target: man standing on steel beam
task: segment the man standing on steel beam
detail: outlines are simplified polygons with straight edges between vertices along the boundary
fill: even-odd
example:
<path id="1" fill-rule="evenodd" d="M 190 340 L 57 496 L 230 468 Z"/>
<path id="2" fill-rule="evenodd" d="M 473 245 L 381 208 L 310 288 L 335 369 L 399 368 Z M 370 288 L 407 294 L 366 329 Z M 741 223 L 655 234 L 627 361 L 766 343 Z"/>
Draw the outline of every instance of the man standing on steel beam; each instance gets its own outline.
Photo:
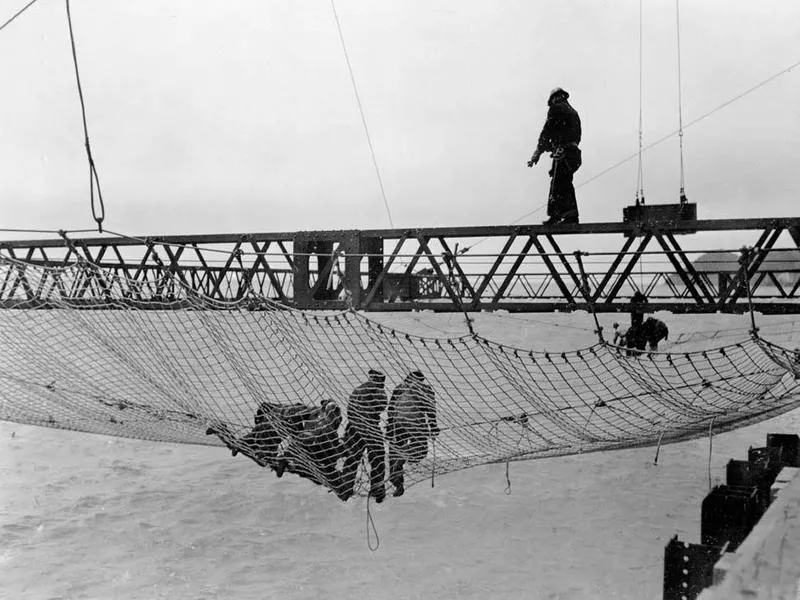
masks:
<path id="1" fill-rule="evenodd" d="M 550 92 L 548 103 L 549 108 L 546 121 L 540 134 L 537 147 L 528 163 L 528 168 L 537 164 L 542 153 L 549 151 L 553 159 L 552 166 L 549 172 L 551 183 L 547 209 L 548 219 L 543 224 L 548 225 L 578 223 L 578 211 L 573 181 L 573 175 L 581 165 L 582 161 L 579 146 L 581 138 L 581 123 L 578 113 L 567 101 L 569 94 L 561 88 L 557 87 Z"/>

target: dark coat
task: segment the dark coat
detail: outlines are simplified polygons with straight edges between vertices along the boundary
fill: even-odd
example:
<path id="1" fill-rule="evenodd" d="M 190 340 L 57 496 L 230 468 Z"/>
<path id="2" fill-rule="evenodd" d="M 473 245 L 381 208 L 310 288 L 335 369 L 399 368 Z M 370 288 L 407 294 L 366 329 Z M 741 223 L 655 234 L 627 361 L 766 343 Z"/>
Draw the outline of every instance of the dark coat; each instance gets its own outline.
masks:
<path id="1" fill-rule="evenodd" d="M 379 421 L 381 412 L 385 410 L 388 402 L 385 390 L 385 374 L 371 369 L 369 373 L 369 380 L 356 387 L 350 395 L 348 405 L 348 418 L 350 422 L 358 426 L 373 425 Z"/>
<path id="2" fill-rule="evenodd" d="M 641 329 L 641 335 L 648 344 L 649 349 L 656 350 L 659 342 L 668 338 L 669 332 L 667 325 L 663 322 L 655 318 L 649 317 L 643 322 Z"/>
<path id="3" fill-rule="evenodd" d="M 288 471 L 309 479 L 314 482 L 332 488 L 341 498 L 340 479 L 336 469 L 337 460 L 345 456 L 345 449 L 337 433 L 342 420 L 341 411 L 333 401 L 326 400 L 310 419 L 305 422 L 303 430 L 292 436 L 289 441 L 281 466 Z"/>
<path id="4" fill-rule="evenodd" d="M 388 408 L 387 435 L 395 449 L 407 459 L 415 462 L 424 459 L 427 453 L 427 439 L 434 438 L 439 434 L 439 428 L 437 424 L 435 396 L 434 390 L 424 379 L 424 375 L 418 371 L 413 371 L 393 391 Z"/>
<path id="5" fill-rule="evenodd" d="M 620 345 L 627 348 L 644 351 L 646 347 L 652 350 L 657 350 L 659 342 L 668 338 L 669 332 L 668 327 L 664 322 L 649 316 L 641 325 L 636 326 L 632 326 L 620 336 Z"/>
<path id="6" fill-rule="evenodd" d="M 566 100 L 553 103 L 549 108 L 547 118 L 539 137 L 537 148 L 539 154 L 565 147 L 571 144 L 579 144 L 581 140 L 581 122 L 578 113 Z"/>

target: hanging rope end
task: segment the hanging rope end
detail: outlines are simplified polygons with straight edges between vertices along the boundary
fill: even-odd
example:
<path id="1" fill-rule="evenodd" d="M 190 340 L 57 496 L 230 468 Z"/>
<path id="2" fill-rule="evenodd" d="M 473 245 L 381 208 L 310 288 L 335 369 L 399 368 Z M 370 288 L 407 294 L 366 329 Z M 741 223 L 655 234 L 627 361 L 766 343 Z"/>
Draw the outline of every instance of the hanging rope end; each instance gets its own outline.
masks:
<path id="1" fill-rule="evenodd" d="M 507 484 L 504 493 L 507 495 L 511 495 L 512 491 L 512 486 L 510 476 L 510 461 L 506 460 L 506 467 L 505 471 L 506 481 Z"/>
<path id="2" fill-rule="evenodd" d="M 367 496 L 366 509 L 366 538 L 368 549 L 372 552 L 376 552 L 380 545 L 380 538 L 371 513 L 370 504 L 370 500 L 371 494 Z M 373 544 L 372 538 L 373 534 L 375 539 Z"/>

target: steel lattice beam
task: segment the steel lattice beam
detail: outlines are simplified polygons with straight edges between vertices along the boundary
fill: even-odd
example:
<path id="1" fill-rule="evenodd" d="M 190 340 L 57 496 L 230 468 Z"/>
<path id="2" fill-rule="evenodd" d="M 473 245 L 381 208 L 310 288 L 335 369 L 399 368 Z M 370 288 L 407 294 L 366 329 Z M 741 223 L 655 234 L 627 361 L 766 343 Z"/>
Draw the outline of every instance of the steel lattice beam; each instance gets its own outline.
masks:
<path id="1" fill-rule="evenodd" d="M 701 268 L 694 261 L 702 251 L 683 249 L 676 235 L 688 231 L 688 225 L 649 227 L 628 223 L 601 223 L 559 226 L 514 226 L 180 236 L 136 238 L 108 237 L 11 241 L 0 242 L 0 254 L 9 259 L 0 272 L 0 307 L 49 307 L 66 300 L 89 308 L 116 308 L 128 304 L 141 308 L 179 307 L 196 295 L 219 301 L 236 301 L 253 293 L 302 309 L 342 309 L 350 305 L 363 310 L 396 311 L 423 309 L 442 311 L 507 310 L 517 312 L 540 312 L 594 308 L 599 312 L 627 310 L 628 297 L 637 289 L 649 295 L 651 309 L 679 312 L 745 312 L 748 285 L 755 310 L 767 313 L 800 313 L 800 218 L 690 221 L 694 243 L 706 232 L 739 231 L 754 238 L 748 269 Z M 617 252 L 593 252 L 589 244 L 600 238 L 620 240 Z M 584 280 L 573 250 L 576 244 L 584 257 Z M 785 264 L 773 259 L 777 256 L 787 257 Z"/>

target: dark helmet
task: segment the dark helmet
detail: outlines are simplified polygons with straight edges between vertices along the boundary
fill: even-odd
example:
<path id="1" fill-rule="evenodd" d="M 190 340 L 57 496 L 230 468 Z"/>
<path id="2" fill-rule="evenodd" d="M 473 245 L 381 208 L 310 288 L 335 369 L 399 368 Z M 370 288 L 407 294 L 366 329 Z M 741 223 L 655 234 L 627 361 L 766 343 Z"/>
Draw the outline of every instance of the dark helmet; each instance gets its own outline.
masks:
<path id="1" fill-rule="evenodd" d="M 559 87 L 555 87 L 550 93 L 548 99 L 548 105 L 551 105 L 555 102 L 559 100 L 565 100 L 569 98 L 569 94 L 563 89 Z"/>
<path id="2" fill-rule="evenodd" d="M 375 383 L 382 384 L 384 383 L 386 376 L 381 372 L 375 369 L 369 369 L 368 374 L 369 380 Z"/>

